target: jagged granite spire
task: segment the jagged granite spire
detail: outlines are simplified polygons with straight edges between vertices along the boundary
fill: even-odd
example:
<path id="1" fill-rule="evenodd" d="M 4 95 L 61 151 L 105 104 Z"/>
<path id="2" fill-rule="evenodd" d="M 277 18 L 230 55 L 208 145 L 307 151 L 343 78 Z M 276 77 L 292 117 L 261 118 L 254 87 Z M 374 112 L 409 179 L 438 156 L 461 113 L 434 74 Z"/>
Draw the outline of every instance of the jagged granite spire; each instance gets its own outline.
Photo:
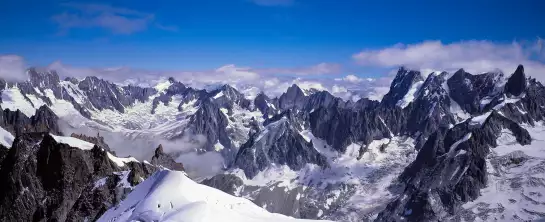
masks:
<path id="1" fill-rule="evenodd" d="M 524 71 L 524 67 L 521 65 L 519 65 L 514 73 L 509 78 L 505 86 L 505 90 L 508 95 L 518 96 L 522 94 L 526 89 L 527 85 L 526 77 Z"/>

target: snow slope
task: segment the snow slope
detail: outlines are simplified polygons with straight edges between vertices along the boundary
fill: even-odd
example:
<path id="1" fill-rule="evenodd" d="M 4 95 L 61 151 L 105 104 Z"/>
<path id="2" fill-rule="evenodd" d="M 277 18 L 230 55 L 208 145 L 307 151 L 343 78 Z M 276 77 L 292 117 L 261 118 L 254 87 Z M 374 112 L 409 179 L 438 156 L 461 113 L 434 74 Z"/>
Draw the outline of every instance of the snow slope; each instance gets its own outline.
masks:
<path id="1" fill-rule="evenodd" d="M 245 185 L 252 186 L 267 187 L 271 190 L 275 187 L 282 187 L 287 191 L 301 187 L 305 190 L 309 188 L 318 192 L 320 196 L 324 196 L 324 203 L 317 203 L 323 212 L 318 211 L 317 218 L 327 214 L 333 209 L 338 210 L 339 215 L 335 218 L 344 221 L 361 221 L 363 215 L 376 216 L 377 210 L 382 208 L 396 196 L 389 191 L 388 187 L 403 170 L 409 164 L 415 159 L 414 139 L 402 137 L 395 137 L 391 139 L 374 140 L 367 147 L 367 151 L 360 156 L 359 152 L 362 142 L 354 143 L 348 146 L 345 153 L 338 153 L 323 140 L 315 137 L 309 130 L 303 130 L 300 134 L 308 141 L 312 141 L 314 148 L 328 159 L 330 167 L 325 169 L 313 164 L 308 164 L 299 171 L 294 171 L 283 165 L 272 166 L 260 172 L 255 177 L 248 179 L 240 169 L 231 170 L 229 173 L 236 175 L 243 180 Z M 341 209 L 336 209 L 340 201 L 344 202 Z M 346 189 L 338 184 L 344 184 L 352 188 Z M 381 145 L 385 145 L 385 151 L 380 151 Z M 250 195 L 241 195 L 250 199 L 254 198 Z M 346 200 L 342 200 L 346 195 L 350 195 Z M 270 126 L 280 121 L 267 125 Z"/>
<path id="2" fill-rule="evenodd" d="M 129 194 L 126 199 L 117 206 L 108 210 L 98 221 L 106 221 L 110 222 L 117 221 L 182 221 L 186 222 L 207 221 L 227 221 L 246 222 L 269 221 L 308 221 L 306 220 L 300 220 L 278 214 L 270 213 L 254 204 L 250 201 L 246 199 L 232 196 L 223 192 L 207 186 L 198 184 L 190 179 L 182 172 L 164 170 L 155 174 L 137 186 L 134 191 Z"/>
<path id="3" fill-rule="evenodd" d="M 91 150 L 94 146 L 94 144 L 87 142 L 73 137 L 55 136 L 57 135 L 49 134 L 59 143 L 63 143 L 68 145 L 72 147 L 79 148 L 83 150 Z"/>
<path id="4" fill-rule="evenodd" d="M 537 123 L 535 127 L 526 126 L 526 128 L 532 136 L 532 144 L 523 146 L 516 142 L 516 139 L 509 130 L 504 129 L 501 136 L 497 139 L 498 146 L 492 149 L 491 153 L 487 159 L 487 170 L 489 174 L 488 178 L 487 187 L 481 190 L 481 196 L 475 200 L 464 204 L 463 208 L 475 215 L 474 221 L 534 221 L 545 218 L 545 126 L 541 123 Z"/>
<path id="5" fill-rule="evenodd" d="M 4 89 L 1 93 L 2 99 L 2 109 L 9 109 L 13 111 L 20 110 L 24 114 L 29 117 L 35 114 L 35 112 L 43 102 L 33 105 L 29 101 L 25 99 L 23 94 L 21 93 L 19 89 L 16 84 L 13 88 L 8 88 Z M 29 99 L 32 97 L 35 104 L 38 100 L 36 97 L 30 94 Z"/>
<path id="6" fill-rule="evenodd" d="M 6 147 L 11 147 L 11 144 L 12 146 L 14 140 L 14 136 L 11 133 L 0 127 L 0 144 Z"/>

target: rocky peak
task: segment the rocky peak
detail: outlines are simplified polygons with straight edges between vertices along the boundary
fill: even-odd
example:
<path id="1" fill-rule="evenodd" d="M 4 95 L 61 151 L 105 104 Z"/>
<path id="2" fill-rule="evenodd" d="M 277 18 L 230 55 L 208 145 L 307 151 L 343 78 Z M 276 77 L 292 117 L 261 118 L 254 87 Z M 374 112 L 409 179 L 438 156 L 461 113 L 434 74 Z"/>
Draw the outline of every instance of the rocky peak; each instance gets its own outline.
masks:
<path id="1" fill-rule="evenodd" d="M 92 76 L 91 77 L 87 77 L 78 84 L 78 88 L 84 92 L 87 98 L 94 108 L 100 110 L 107 109 L 116 110 L 122 113 L 125 111 L 125 107 L 133 105 L 136 101 L 147 101 L 151 95 L 155 94 L 157 90 L 150 88 L 144 88 L 136 86 L 126 86 L 122 87 L 99 78 Z"/>
<path id="2" fill-rule="evenodd" d="M 302 109 L 305 103 L 307 98 L 305 94 L 301 88 L 295 84 L 294 84 L 288 88 L 287 91 L 280 96 L 278 101 L 279 107 L 282 110 L 289 109 L 293 108 Z"/>
<path id="3" fill-rule="evenodd" d="M 122 89 L 123 89 L 120 93 L 129 98 L 143 102 L 148 101 L 149 97 L 157 93 L 157 90 L 154 88 L 146 87 L 142 87 L 130 85 L 126 86 L 123 86 Z"/>
<path id="4" fill-rule="evenodd" d="M 191 133 L 195 135 L 203 135 L 207 138 L 205 146 L 204 146 L 206 150 L 214 150 L 214 144 L 219 140 L 222 145 L 226 148 L 230 148 L 231 140 L 226 132 L 226 128 L 229 122 L 226 115 L 220 110 L 220 106 L 209 98 L 207 98 L 200 101 L 200 105 L 198 110 L 195 113 L 190 119 L 190 125 L 187 133 Z"/>
<path id="5" fill-rule="evenodd" d="M 231 86 L 227 84 L 225 84 L 218 89 L 210 93 L 210 95 L 214 100 L 214 102 L 223 108 L 232 109 L 233 105 L 237 105 L 243 108 L 249 109 L 250 107 L 251 101 L 245 98 L 245 96 L 237 90 Z"/>
<path id="6" fill-rule="evenodd" d="M 449 88 L 449 93 L 452 99 L 458 103 L 462 109 L 471 114 L 477 114 L 488 111 L 488 109 L 497 104 L 503 90 L 503 73 L 492 72 L 475 75 L 465 72 L 462 68 L 446 81 Z"/>
<path id="7" fill-rule="evenodd" d="M 526 89 L 527 88 L 527 84 L 526 77 L 524 71 L 524 67 L 521 65 L 519 65 L 514 73 L 509 78 L 505 86 L 505 92 L 509 95 L 518 96 L 522 94 Z"/>
<path id="8" fill-rule="evenodd" d="M 79 134 L 73 133 L 69 136 L 88 142 L 97 145 L 98 147 L 110 152 L 112 152 L 115 156 L 115 152 L 111 151 L 110 147 L 105 143 L 104 138 L 105 137 L 100 136 L 100 134 L 98 131 L 96 137 L 90 136 L 88 136 L 84 134 Z"/>
<path id="9" fill-rule="evenodd" d="M 271 102 L 270 98 L 263 92 L 260 92 L 254 99 L 254 104 L 257 109 L 266 117 L 268 117 L 268 115 L 270 115 L 274 114 L 274 111 L 273 107 L 270 107 Z"/>
<path id="10" fill-rule="evenodd" d="M 286 96 L 290 97 L 303 95 L 304 97 L 304 92 L 298 85 L 294 84 L 292 84 L 287 90 L 285 94 L 286 94 Z"/>
<path id="11" fill-rule="evenodd" d="M 164 153 L 166 152 L 164 152 L 162 144 L 159 144 L 159 145 L 154 152 L 155 153 L 154 157 L 158 157 L 166 154 Z"/>
<path id="12" fill-rule="evenodd" d="M 237 154 L 234 165 L 242 169 L 248 178 L 252 178 L 260 171 L 274 165 L 286 165 L 291 169 L 296 170 L 300 170 L 308 163 L 312 163 L 324 167 L 328 166 L 326 158 L 317 151 L 311 142 L 307 142 L 289 122 L 288 118 L 283 117 L 280 119 L 267 125 L 265 130 L 250 137 L 249 141 L 242 145 Z"/>
<path id="13" fill-rule="evenodd" d="M 372 107 L 368 107 L 364 109 L 356 110 L 349 108 L 340 108 L 334 107 L 328 108 L 322 107 L 309 114 L 310 129 L 313 135 L 326 141 L 334 149 L 341 153 L 345 152 L 348 145 L 355 142 L 360 142 L 366 145 L 375 140 L 391 137 L 391 134 L 398 132 L 398 128 L 405 128 L 405 117 L 403 114 L 394 112 L 401 110 L 398 108 L 392 109 L 387 109 L 383 112 Z M 388 126 L 388 122 L 391 122 L 394 128 Z"/>
<path id="14" fill-rule="evenodd" d="M 75 85 L 78 85 L 79 84 L 79 80 L 77 78 L 71 77 L 67 77 L 63 80 L 69 82 Z"/>
<path id="15" fill-rule="evenodd" d="M 334 107 L 344 107 L 345 103 L 342 99 L 334 96 L 330 93 L 327 91 L 320 91 L 312 94 L 308 97 L 308 101 L 306 106 L 305 109 L 309 111 L 314 109 L 314 110 L 320 107 L 327 107 L 325 108 Z"/>
<path id="16" fill-rule="evenodd" d="M 60 82 L 59 76 L 56 71 L 38 72 L 34 68 L 30 68 L 27 72 L 29 76 L 31 84 L 35 87 L 44 87 L 48 88 L 57 87 Z"/>
<path id="17" fill-rule="evenodd" d="M 387 106 L 392 106 L 396 104 L 405 97 L 411 88 L 418 82 L 424 81 L 419 71 L 409 70 L 408 71 L 405 67 L 401 67 L 398 71 L 394 79 L 391 84 L 389 92 L 382 99 L 381 103 Z"/>
<path id="18" fill-rule="evenodd" d="M 30 132 L 50 132 L 58 135 L 62 135 L 62 134 L 58 125 L 58 118 L 56 114 L 47 106 L 43 104 L 36 112 L 34 116 L 28 117 L 19 110 L 14 111 L 7 109 L 0 112 L 0 126 L 6 130 L 14 135 L 17 135 Z"/>
<path id="19" fill-rule="evenodd" d="M 493 111 L 487 116 L 479 117 L 483 121 L 476 125 L 471 118 L 445 131 L 439 130 L 432 134 L 418 154 L 415 161 L 408 166 L 398 178 L 399 185 L 404 190 L 397 199 L 389 203 L 387 208 L 379 214 L 376 221 L 397 221 L 401 220 L 412 221 L 443 221 L 445 216 L 458 213 L 462 204 L 475 199 L 480 195 L 480 190 L 486 186 L 488 173 L 486 159 L 491 147 L 497 146 L 496 139 L 504 130 L 508 130 L 515 136 L 518 143 L 525 146 L 531 142 L 530 134 L 518 124 Z"/>
<path id="20" fill-rule="evenodd" d="M 135 185 L 159 169 L 150 164 L 133 161 L 120 165 L 105 151 L 96 147 L 91 150 L 85 150 L 58 142 L 47 133 L 26 133 L 18 136 L 0 164 L 0 177 L 3 181 L 0 185 L 0 221 L 81 221 L 85 219 L 94 220 L 101 216 L 104 211 L 122 201 Z"/>
<path id="21" fill-rule="evenodd" d="M 164 167 L 172 170 L 183 171 L 185 170 L 183 164 L 181 163 L 177 163 L 172 157 L 165 153 L 162 144 L 161 144 L 154 150 L 154 155 L 151 160 L 151 164 Z"/>
<path id="22" fill-rule="evenodd" d="M 48 106 L 44 105 L 37 110 L 36 109 L 36 114 L 30 118 L 31 120 L 31 124 L 34 132 L 50 132 L 57 135 L 62 135 L 62 133 L 59 126 L 58 127 L 58 122 L 59 118 L 58 117 Z"/>
<path id="23" fill-rule="evenodd" d="M 447 91 L 443 88 L 443 84 L 446 80 L 445 77 L 448 73 L 444 72 L 440 74 L 433 73 L 428 76 L 415 95 L 415 98 L 408 114 L 408 118 L 407 130 L 410 135 L 416 135 L 416 148 L 419 149 L 430 135 L 441 127 L 445 127 L 456 122 L 450 111 L 450 99 Z"/>
<path id="24" fill-rule="evenodd" d="M 171 84 L 168 88 L 167 90 L 167 94 L 170 95 L 177 95 L 184 94 L 188 88 L 182 83 L 178 81 L 177 81 L 173 78 L 171 77 L 168 79 Z"/>

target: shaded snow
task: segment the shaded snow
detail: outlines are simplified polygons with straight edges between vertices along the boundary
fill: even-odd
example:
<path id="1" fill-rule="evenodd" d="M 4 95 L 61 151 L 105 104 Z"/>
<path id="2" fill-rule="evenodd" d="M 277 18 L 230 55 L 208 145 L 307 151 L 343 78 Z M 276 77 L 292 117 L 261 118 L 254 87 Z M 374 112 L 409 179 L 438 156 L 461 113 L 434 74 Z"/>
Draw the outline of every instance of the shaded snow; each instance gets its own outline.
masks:
<path id="1" fill-rule="evenodd" d="M 15 138 L 12 134 L 1 127 L 0 128 L 0 144 L 8 148 L 11 147 Z"/>
<path id="2" fill-rule="evenodd" d="M 487 119 L 490 115 L 492 112 L 492 110 L 481 115 L 473 117 L 470 122 L 469 124 L 472 126 L 477 126 L 475 125 L 482 126 Z"/>
<path id="3" fill-rule="evenodd" d="M 481 190 L 480 195 L 476 200 L 465 203 L 463 207 L 476 217 L 473 221 L 488 221 L 492 219 L 504 221 L 536 221 L 543 218 L 545 214 L 545 168 L 545 126 L 540 122 L 534 127 L 527 126 L 525 127 L 533 138 L 532 144 L 523 146 L 516 142 L 514 135 L 508 129 L 503 129 L 501 135 L 497 140 L 498 146 L 492 149 L 486 161 L 488 174 L 487 187 Z M 508 162 L 502 162 L 502 160 L 508 160 Z"/>
<path id="4" fill-rule="evenodd" d="M 401 107 L 402 108 L 404 108 L 414 101 L 415 97 L 415 95 L 418 91 L 424 82 L 425 81 L 419 81 L 411 85 L 411 87 L 409 90 L 402 99 L 397 102 L 397 105 Z"/>
<path id="5" fill-rule="evenodd" d="M 456 148 L 462 143 L 467 141 L 471 138 L 472 134 L 471 132 L 465 135 L 459 140 L 453 143 L 450 147 L 448 153 L 447 153 L 449 157 L 453 158 L 456 152 Z"/>

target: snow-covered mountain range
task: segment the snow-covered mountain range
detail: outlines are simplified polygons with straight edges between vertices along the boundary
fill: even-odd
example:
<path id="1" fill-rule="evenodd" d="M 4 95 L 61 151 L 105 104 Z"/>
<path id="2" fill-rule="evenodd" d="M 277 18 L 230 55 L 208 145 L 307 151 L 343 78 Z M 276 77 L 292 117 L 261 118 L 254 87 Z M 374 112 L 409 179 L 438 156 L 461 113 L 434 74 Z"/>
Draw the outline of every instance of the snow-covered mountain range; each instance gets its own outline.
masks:
<path id="1" fill-rule="evenodd" d="M 281 221 L 296 218 L 342 221 L 412 221 L 537 220 L 545 217 L 545 143 L 545 86 L 525 74 L 521 65 L 512 75 L 499 72 L 471 74 L 461 69 L 454 73 L 440 72 L 424 73 L 401 67 L 382 101 L 369 100 L 347 101 L 321 90 L 304 90 L 293 84 L 284 94 L 273 98 L 261 92 L 250 99 L 231 85 L 223 85 L 209 89 L 194 89 L 170 77 L 153 87 L 119 85 L 94 77 L 61 79 L 55 71 L 39 72 L 35 69 L 28 69 L 29 80 L 25 82 L 7 82 L 0 79 L 1 106 L 0 125 L 0 178 L 7 179 L 0 190 L 0 218 L 9 220 L 14 218 L 63 220 L 144 221 L 179 221 L 181 217 L 209 221 L 224 217 L 240 218 L 234 221 Z M 58 167 L 58 171 L 47 172 L 50 167 Z M 78 166 L 82 161 L 87 167 Z M 64 192 L 74 195 L 58 195 Z"/>

